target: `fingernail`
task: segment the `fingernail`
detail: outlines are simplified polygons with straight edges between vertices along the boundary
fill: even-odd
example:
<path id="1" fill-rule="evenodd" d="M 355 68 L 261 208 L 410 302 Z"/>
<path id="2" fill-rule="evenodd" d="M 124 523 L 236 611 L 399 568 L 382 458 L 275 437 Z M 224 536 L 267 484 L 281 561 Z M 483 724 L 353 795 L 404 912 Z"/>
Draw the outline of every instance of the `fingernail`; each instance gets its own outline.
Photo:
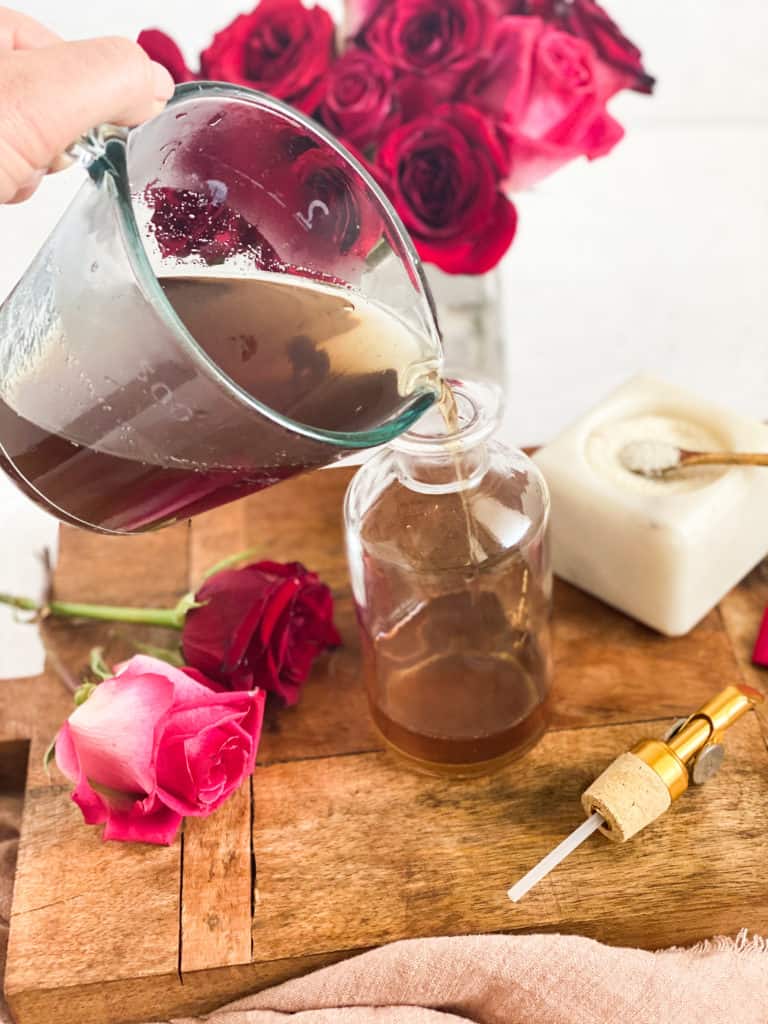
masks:
<path id="1" fill-rule="evenodd" d="M 167 69 L 158 63 L 153 61 L 152 66 L 154 93 L 156 99 L 162 101 L 167 101 L 173 94 L 175 87 L 173 79 Z"/>

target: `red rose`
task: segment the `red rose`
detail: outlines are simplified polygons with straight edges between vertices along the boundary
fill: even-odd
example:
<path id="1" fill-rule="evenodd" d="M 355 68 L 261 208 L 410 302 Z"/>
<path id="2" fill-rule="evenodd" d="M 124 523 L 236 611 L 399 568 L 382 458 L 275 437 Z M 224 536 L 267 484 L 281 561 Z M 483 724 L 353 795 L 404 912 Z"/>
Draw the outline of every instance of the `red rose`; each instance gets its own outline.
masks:
<path id="1" fill-rule="evenodd" d="M 333 133 L 362 148 L 375 141 L 383 126 L 394 127 L 392 86 L 394 77 L 392 70 L 369 53 L 356 49 L 350 49 L 335 64 L 330 74 L 326 96 L 320 112 L 321 120 Z"/>
<path id="2" fill-rule="evenodd" d="M 486 50 L 491 40 L 496 8 L 492 0 L 395 0 L 388 4 L 382 4 L 371 15 L 358 38 L 384 63 L 405 71 L 426 75 L 445 73 L 458 76 L 477 60 Z"/>
<path id="3" fill-rule="evenodd" d="M 455 95 L 459 90 L 466 76 L 462 75 L 458 80 L 456 76 L 441 74 L 430 76 L 412 73 L 398 74 L 394 89 L 397 105 L 402 122 L 430 113 L 439 105 L 453 101 Z"/>
<path id="4" fill-rule="evenodd" d="M 143 48 L 150 58 L 165 67 L 177 84 L 193 80 L 197 77 L 188 67 L 179 47 L 172 38 L 162 31 L 155 29 L 143 30 L 139 35 L 137 42 Z"/>
<path id="5" fill-rule="evenodd" d="M 653 78 L 644 70 L 641 52 L 621 31 L 601 6 L 592 0 L 507 0 L 506 12 L 510 14 L 538 15 L 562 29 L 591 43 L 600 59 L 613 71 L 612 93 L 621 88 L 630 88 L 643 93 L 651 93 L 655 84 Z"/>
<path id="6" fill-rule="evenodd" d="M 482 273 L 493 268 L 511 243 L 516 229 L 515 208 L 499 190 L 499 182 L 508 170 L 507 159 L 490 122 L 474 109 L 462 104 L 444 104 L 431 114 L 420 117 L 395 130 L 384 142 L 379 152 L 379 164 L 395 206 L 412 236 L 421 257 L 450 273 Z"/>
<path id="7" fill-rule="evenodd" d="M 201 55 L 201 67 L 204 77 L 240 84 L 262 91 L 285 101 L 310 114 L 314 112 L 324 95 L 326 78 L 334 53 L 334 25 L 328 13 L 321 7 L 305 8 L 299 0 L 262 0 L 251 13 L 238 16 L 229 26 L 218 33 L 211 44 Z"/>
<path id="8" fill-rule="evenodd" d="M 598 80 L 597 59 L 590 43 L 553 28 L 536 17 L 505 17 L 498 24 L 492 54 L 474 76 L 466 91 L 467 101 L 478 104 L 502 120 L 502 130 L 510 144 L 511 171 L 505 185 L 513 191 L 529 187 L 580 155 L 593 159 L 609 152 L 623 136 L 623 128 L 608 114 Z"/>
<path id="9" fill-rule="evenodd" d="M 299 227 L 297 247 L 291 253 L 291 263 L 301 265 L 303 259 L 309 259 L 312 266 L 340 279 L 351 280 L 360 261 L 364 260 L 381 236 L 382 224 L 378 207 L 364 182 L 358 179 L 340 157 L 324 147 L 311 146 L 291 166 L 291 173 L 295 176 L 292 208 L 296 209 L 295 220 Z"/>
<path id="10" fill-rule="evenodd" d="M 232 690 L 250 690 L 259 687 L 280 697 L 287 706 L 295 704 L 315 658 L 326 649 L 340 645 L 341 639 L 333 623 L 333 602 L 330 590 L 300 563 L 280 564 L 264 560 L 238 569 L 223 570 L 210 577 L 196 594 L 196 600 L 205 604 L 188 612 L 183 630 L 182 645 L 185 662 Z"/>

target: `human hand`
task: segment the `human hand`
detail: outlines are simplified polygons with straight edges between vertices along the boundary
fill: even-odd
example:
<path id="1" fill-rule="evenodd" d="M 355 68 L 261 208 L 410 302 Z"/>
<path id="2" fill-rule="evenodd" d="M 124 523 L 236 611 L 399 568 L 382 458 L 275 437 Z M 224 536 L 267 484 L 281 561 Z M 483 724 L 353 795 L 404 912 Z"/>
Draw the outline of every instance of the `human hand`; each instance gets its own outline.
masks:
<path id="1" fill-rule="evenodd" d="M 45 174 L 69 163 L 60 156 L 73 141 L 91 127 L 104 122 L 130 126 L 142 122 L 160 111 L 172 94 L 174 85 L 168 71 L 149 59 L 139 45 L 125 38 L 113 37 L 67 42 L 29 17 L 0 6 L 0 203 L 17 202 L 30 197 Z"/>

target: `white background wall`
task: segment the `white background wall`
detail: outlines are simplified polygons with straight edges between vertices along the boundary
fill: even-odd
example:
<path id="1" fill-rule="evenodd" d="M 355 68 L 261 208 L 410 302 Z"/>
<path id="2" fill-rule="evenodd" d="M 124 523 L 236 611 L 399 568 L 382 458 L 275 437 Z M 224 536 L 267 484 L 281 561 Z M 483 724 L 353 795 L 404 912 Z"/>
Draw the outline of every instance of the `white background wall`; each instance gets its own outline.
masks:
<path id="1" fill-rule="evenodd" d="M 627 129 L 627 138 L 604 160 L 569 167 L 520 200 L 521 222 L 517 241 L 503 268 L 510 367 L 508 425 L 518 443 L 543 441 L 614 386 L 639 370 L 653 371 L 743 412 L 768 419 L 768 290 L 765 285 L 768 250 L 768 64 L 765 57 L 768 10 L 764 0 L 742 0 L 728 6 L 720 0 L 604 0 L 614 16 L 645 51 L 649 70 L 660 79 L 656 96 L 623 95 L 614 100 L 613 111 Z M 136 34 L 142 27 L 163 27 L 177 36 L 191 60 L 216 30 L 249 5 L 251 0 L 222 0 L 213 6 L 194 0 L 100 0 L 17 0 L 17 6 L 69 37 L 106 33 Z M 0 298 L 8 292 L 66 204 L 79 180 L 77 171 L 47 181 L 37 198 L 18 208 L 0 208 Z M 327 0 L 331 13 L 338 13 L 341 0 Z"/>

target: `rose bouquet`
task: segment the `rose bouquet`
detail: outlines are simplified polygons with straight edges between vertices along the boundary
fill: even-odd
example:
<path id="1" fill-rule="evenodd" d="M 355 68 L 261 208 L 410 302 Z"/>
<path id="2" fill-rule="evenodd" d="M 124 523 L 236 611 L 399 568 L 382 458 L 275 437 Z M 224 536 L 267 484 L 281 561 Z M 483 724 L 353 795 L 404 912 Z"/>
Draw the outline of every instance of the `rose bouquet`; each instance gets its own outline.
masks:
<path id="1" fill-rule="evenodd" d="M 367 164 L 396 207 L 422 258 L 449 273 L 482 274 L 495 266 L 514 240 L 518 214 L 510 195 L 528 188 L 579 156 L 595 159 L 610 152 L 624 133 L 607 108 L 608 101 L 623 88 L 650 93 L 654 81 L 644 70 L 640 53 L 594 0 L 349 0 L 345 38 L 337 47 L 332 20 L 322 6 L 304 7 L 300 0 L 262 0 L 250 13 L 241 15 L 219 32 L 200 56 L 199 70 L 192 72 L 175 42 L 157 28 L 140 33 L 139 42 L 181 82 L 202 78 L 234 82 L 272 94 L 319 120 Z"/>

